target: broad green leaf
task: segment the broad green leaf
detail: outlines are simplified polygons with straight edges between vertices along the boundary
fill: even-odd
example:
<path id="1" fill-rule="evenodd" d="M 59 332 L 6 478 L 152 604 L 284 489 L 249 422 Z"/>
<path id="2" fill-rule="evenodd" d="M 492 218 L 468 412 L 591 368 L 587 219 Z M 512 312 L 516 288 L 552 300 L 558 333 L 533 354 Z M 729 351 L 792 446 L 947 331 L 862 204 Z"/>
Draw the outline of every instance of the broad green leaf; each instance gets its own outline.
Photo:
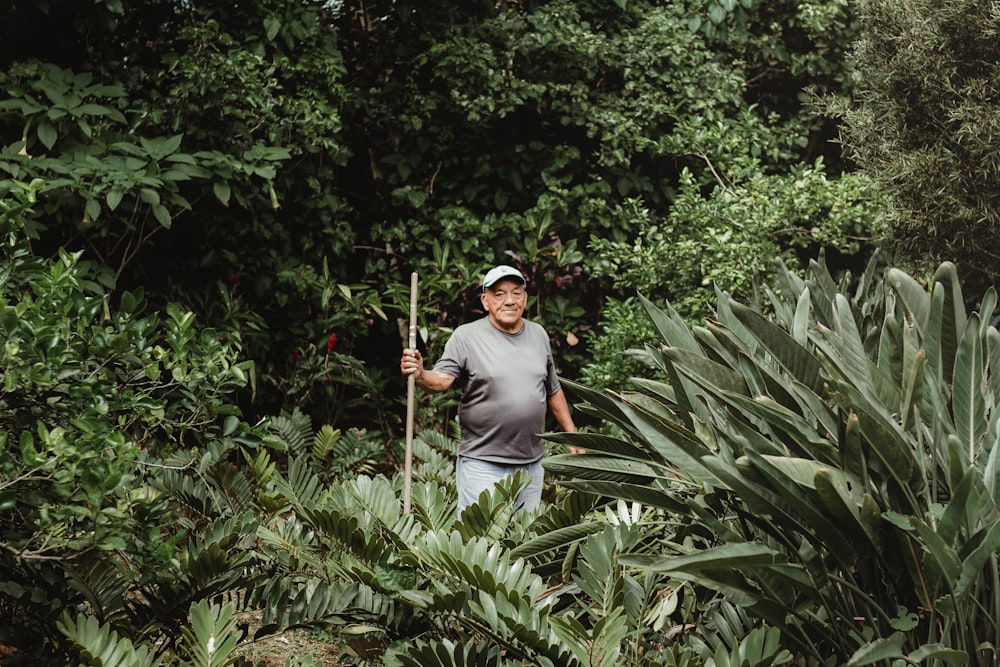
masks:
<path id="1" fill-rule="evenodd" d="M 691 352 L 682 348 L 671 347 L 663 349 L 663 354 L 673 362 L 676 368 L 694 382 L 713 391 L 722 390 L 745 395 L 749 395 L 746 383 L 742 376 L 723 365 L 713 361 L 700 354 Z"/>
<path id="2" fill-rule="evenodd" d="M 751 570 L 785 562 L 785 558 L 781 553 L 762 544 L 745 542 L 725 545 L 702 550 L 693 554 L 680 556 L 624 554 L 618 560 L 625 565 L 662 573 L 677 572 L 695 573 L 714 570 L 746 569 Z"/>
<path id="3" fill-rule="evenodd" d="M 775 521 L 779 515 L 783 514 L 793 521 L 796 531 L 815 545 L 821 544 L 835 556 L 843 566 L 850 567 L 856 560 L 857 554 L 847 535 L 837 529 L 836 525 L 815 501 L 815 496 L 805 490 L 815 491 L 814 476 L 822 467 L 812 461 L 769 456 L 761 456 L 751 452 L 747 456 L 760 473 L 767 479 L 769 489 L 781 499 L 781 506 L 774 502 L 771 507 L 755 507 L 759 515 L 773 516 Z"/>
<path id="4" fill-rule="evenodd" d="M 607 524 L 596 522 L 584 522 L 562 527 L 545 533 L 536 537 L 528 539 L 511 549 L 510 553 L 511 557 L 530 559 L 546 553 L 564 548 L 573 543 L 580 542 L 591 535 L 606 529 Z"/>
<path id="5" fill-rule="evenodd" d="M 47 149 L 52 149 L 58 137 L 55 127 L 49 121 L 41 121 L 38 125 L 36 131 L 38 138 Z"/>
<path id="6" fill-rule="evenodd" d="M 679 424 L 661 420 L 643 410 L 623 403 L 621 409 L 640 436 L 663 460 L 671 463 L 698 479 L 710 482 L 716 478 L 707 472 L 700 458 L 709 452 L 693 433 Z"/>
<path id="7" fill-rule="evenodd" d="M 642 462 L 587 454 L 565 454 L 547 457 L 544 463 L 545 469 L 557 474 L 580 479 L 593 479 L 624 482 L 636 484 L 647 484 L 658 478 L 669 478 L 674 477 L 667 471 Z"/>
<path id="8" fill-rule="evenodd" d="M 969 664 L 970 657 L 968 651 L 961 651 L 939 643 L 935 644 L 926 644 L 908 654 L 907 659 L 914 664 L 936 664 L 938 660 L 950 665 L 961 666 Z"/>
<path id="9" fill-rule="evenodd" d="M 970 466 L 965 471 L 960 483 L 952 489 L 952 493 L 944 512 L 937 524 L 937 531 L 948 544 L 953 544 L 960 534 L 968 535 L 977 528 L 976 521 L 979 515 L 980 497 L 978 491 L 978 472 L 975 467 Z"/>
<path id="10" fill-rule="evenodd" d="M 844 394 L 853 410 L 857 415 L 861 433 L 868 445 L 883 463 L 886 471 L 897 483 L 897 489 L 902 493 L 898 500 L 906 502 L 907 511 L 917 511 L 917 505 L 909 486 L 914 473 L 919 467 L 909 440 L 884 406 L 872 402 L 852 386 L 840 381 L 838 391 Z"/>
<path id="11" fill-rule="evenodd" d="M 667 302 L 666 306 L 666 312 L 640 294 L 639 299 L 665 344 L 671 347 L 679 347 L 692 352 L 700 352 L 700 348 L 686 323 Z"/>
<path id="12" fill-rule="evenodd" d="M 152 206 L 153 215 L 163 228 L 169 229 L 172 224 L 172 217 L 168 209 L 164 206 L 160 204 L 156 204 Z"/>
<path id="13" fill-rule="evenodd" d="M 829 324 L 832 317 L 833 300 L 838 288 L 826 265 L 825 261 L 812 259 L 809 263 L 806 284 L 809 288 L 812 299 L 812 305 L 817 321 Z"/>
<path id="14" fill-rule="evenodd" d="M 797 455 L 804 454 L 817 460 L 832 464 L 837 461 L 838 451 L 836 445 L 817 432 L 816 425 L 808 422 L 800 415 L 787 409 L 767 396 L 757 397 L 753 399 L 727 393 L 723 398 L 729 403 L 745 414 L 755 415 L 768 425 L 771 432 L 778 431 L 775 435 L 786 434 L 787 438 L 778 438 L 780 443 Z"/>
<path id="15" fill-rule="evenodd" d="M 590 494 L 602 495 L 627 501 L 640 503 L 644 506 L 654 507 L 677 513 L 683 513 L 688 508 L 671 491 L 647 485 L 637 485 L 628 483 L 597 480 L 573 480 L 557 482 L 561 486 Z M 679 471 L 679 476 L 684 475 L 684 471 Z"/>
<path id="16" fill-rule="evenodd" d="M 986 348 L 985 353 L 987 357 L 988 369 L 988 388 L 990 405 L 994 408 L 991 412 L 991 420 L 995 422 L 1000 412 L 995 408 L 1000 407 L 1000 332 L 994 327 L 988 326 L 986 336 Z"/>
<path id="17" fill-rule="evenodd" d="M 987 563 L 993 560 L 995 565 L 996 552 L 1000 549 L 1000 519 L 969 538 L 969 542 L 978 545 L 964 560 L 962 566 L 962 573 L 955 590 L 956 597 L 960 598 L 969 592 L 971 588 L 981 581 L 982 572 Z"/>
<path id="18" fill-rule="evenodd" d="M 986 489 L 986 495 L 991 500 L 994 512 L 1000 512 L 1000 420 L 993 420 L 984 448 L 988 453 L 987 461 L 983 471 L 983 482 Z"/>
<path id="19" fill-rule="evenodd" d="M 801 293 L 796 304 L 796 308 L 793 321 L 792 331 L 791 331 L 793 339 L 800 344 L 806 345 L 808 337 L 808 330 L 811 323 L 811 296 L 807 287 Z"/>
<path id="20" fill-rule="evenodd" d="M 955 356 L 953 380 L 953 409 L 957 434 L 967 450 L 969 461 L 975 461 L 986 429 L 986 403 L 983 391 L 983 363 L 979 319 L 974 313 L 969 320 L 959 343 Z"/>
<path id="21" fill-rule="evenodd" d="M 920 331 L 922 344 L 928 359 L 928 370 L 936 381 L 945 384 L 950 382 L 952 368 L 944 366 L 942 350 L 942 323 L 945 306 L 945 289 L 941 284 L 935 283 L 932 289 L 930 306 L 926 326 Z"/>
<path id="22" fill-rule="evenodd" d="M 840 294 L 834 295 L 832 319 L 833 329 L 837 335 L 835 339 L 849 373 L 848 377 L 857 385 L 864 383 L 869 377 L 869 362 L 850 305 L 844 296 Z"/>
<path id="23" fill-rule="evenodd" d="M 945 381 L 951 381 L 952 375 L 952 368 L 960 338 L 964 335 L 967 325 L 966 306 L 955 264 L 947 261 L 940 264 L 934 273 L 933 280 L 936 285 L 941 285 L 944 298 L 941 322 L 941 345 L 942 365 Z"/>
<path id="24" fill-rule="evenodd" d="M 926 356 L 922 350 L 918 350 L 903 370 L 904 385 L 900 408 L 903 428 L 908 431 L 912 429 L 915 417 L 915 412 L 920 409 L 923 397 L 924 377 L 924 371 L 926 363 Z"/>
<path id="25" fill-rule="evenodd" d="M 922 333 L 926 326 L 930 311 L 930 298 L 927 290 L 910 276 L 901 270 L 892 267 L 886 274 L 886 281 L 899 296 L 907 312 L 912 315 L 917 327 Z"/>
<path id="26" fill-rule="evenodd" d="M 797 342 L 788 334 L 767 320 L 759 313 L 736 302 L 732 302 L 731 306 L 735 315 L 758 339 L 792 377 L 814 391 L 819 391 L 821 387 L 821 368 L 817 359 L 803 346 Z"/>
<path id="27" fill-rule="evenodd" d="M 543 439 L 552 442 L 585 449 L 589 453 L 597 453 L 606 454 L 621 458 L 648 462 L 648 453 L 628 441 L 608 435 L 586 431 L 581 431 L 574 433 L 556 432 L 540 434 Z"/>
<path id="28" fill-rule="evenodd" d="M 954 592 L 955 586 L 961 574 L 962 563 L 956 551 L 931 527 L 921 520 L 911 516 L 910 522 L 919 539 L 920 545 L 936 566 L 937 570 L 943 578 L 941 582 L 930 581 L 931 585 L 938 584 L 945 587 L 943 591 L 932 589 L 929 593 L 936 596 Z M 934 571 L 930 568 L 926 568 L 928 575 Z M 927 564 L 925 559 L 922 563 Z"/>
<path id="29" fill-rule="evenodd" d="M 113 211 L 116 210 L 123 197 L 123 192 L 119 189 L 116 188 L 109 191 L 105 200 L 108 206 L 109 210 Z"/>
<path id="30" fill-rule="evenodd" d="M 862 519 L 861 508 L 863 501 L 857 498 L 859 483 L 851 479 L 842 471 L 830 468 L 824 468 L 816 471 L 813 482 L 818 498 L 834 518 L 842 527 L 857 551 L 878 549 L 872 522 Z"/>
<path id="31" fill-rule="evenodd" d="M 857 649 L 844 667 L 860 667 L 895 658 L 906 658 L 902 651 L 902 647 L 907 637 L 902 633 L 897 632 L 887 638 L 879 638 L 864 645 Z"/>

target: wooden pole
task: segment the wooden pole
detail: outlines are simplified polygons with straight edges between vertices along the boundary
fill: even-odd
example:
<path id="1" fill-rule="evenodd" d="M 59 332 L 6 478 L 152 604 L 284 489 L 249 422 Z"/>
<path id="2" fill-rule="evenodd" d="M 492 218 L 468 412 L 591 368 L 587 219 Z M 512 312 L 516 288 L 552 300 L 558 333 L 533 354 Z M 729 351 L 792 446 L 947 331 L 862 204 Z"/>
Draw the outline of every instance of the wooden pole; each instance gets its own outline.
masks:
<path id="1" fill-rule="evenodd" d="M 413 440 L 415 401 L 415 374 L 410 374 L 408 378 L 407 397 L 406 430 L 406 440 L 404 466 L 403 512 L 408 515 L 411 511 L 412 444 Z M 417 343 L 417 325 L 418 273 L 411 273 L 408 347 L 415 350 Z"/>

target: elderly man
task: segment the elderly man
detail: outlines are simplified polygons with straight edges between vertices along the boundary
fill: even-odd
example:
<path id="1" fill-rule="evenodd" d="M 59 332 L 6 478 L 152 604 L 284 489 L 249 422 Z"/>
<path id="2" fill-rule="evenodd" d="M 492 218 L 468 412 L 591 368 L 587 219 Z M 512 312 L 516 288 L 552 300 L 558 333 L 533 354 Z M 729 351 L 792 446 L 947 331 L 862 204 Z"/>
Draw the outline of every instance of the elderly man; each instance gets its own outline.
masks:
<path id="1" fill-rule="evenodd" d="M 443 355 L 431 369 L 424 369 L 420 352 L 414 349 L 404 349 L 401 361 L 403 375 L 415 375 L 416 384 L 431 393 L 447 390 L 457 381 L 462 393 L 459 409 L 461 436 L 456 471 L 459 513 L 503 477 L 521 469 L 530 475 L 530 483 L 518 497 L 519 506 L 531 511 L 539 505 L 543 483 L 542 458 L 546 447 L 537 434 L 544 430 L 547 407 L 563 431 L 574 432 L 576 428 L 556 373 L 547 333 L 541 326 L 522 317 L 527 302 L 526 281 L 522 273 L 512 266 L 501 265 L 489 270 L 484 279 L 481 300 L 488 317 L 458 326 L 446 344 Z"/>

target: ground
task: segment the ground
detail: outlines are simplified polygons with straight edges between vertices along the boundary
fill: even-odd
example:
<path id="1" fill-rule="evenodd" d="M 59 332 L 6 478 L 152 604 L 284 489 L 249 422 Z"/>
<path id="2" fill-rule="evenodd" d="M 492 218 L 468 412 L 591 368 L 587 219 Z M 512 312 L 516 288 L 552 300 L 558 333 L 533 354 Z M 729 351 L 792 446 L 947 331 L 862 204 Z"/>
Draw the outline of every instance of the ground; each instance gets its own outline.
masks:
<path id="1" fill-rule="evenodd" d="M 343 667 L 346 663 L 339 660 L 342 653 L 340 646 L 335 637 L 323 632 L 304 630 L 298 630 L 277 636 L 266 638 L 238 649 L 237 654 L 242 656 L 254 667 L 284 667 L 288 665 L 320 667 Z M 0 667 L 37 667 L 37 660 L 12 647 L 0 644 Z"/>
<path id="2" fill-rule="evenodd" d="M 341 654 L 340 645 L 336 639 L 329 634 L 321 632 L 300 630 L 265 639 L 241 649 L 240 653 L 255 667 L 284 667 L 288 665 L 308 665 L 328 667 L 339 667 L 345 664 L 339 660 Z"/>

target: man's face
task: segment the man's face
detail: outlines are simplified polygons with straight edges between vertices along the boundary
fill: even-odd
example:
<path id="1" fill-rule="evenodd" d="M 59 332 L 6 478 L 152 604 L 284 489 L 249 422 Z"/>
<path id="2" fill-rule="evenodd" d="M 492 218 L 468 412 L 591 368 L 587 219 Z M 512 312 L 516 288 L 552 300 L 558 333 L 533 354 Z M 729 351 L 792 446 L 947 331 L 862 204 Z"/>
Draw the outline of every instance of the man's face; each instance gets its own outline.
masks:
<path id="1" fill-rule="evenodd" d="M 527 296 L 525 287 L 520 281 L 510 278 L 504 278 L 485 290 L 481 297 L 482 303 L 494 325 L 503 330 L 513 333 L 519 330 L 521 325 L 521 317 L 526 306 Z"/>

